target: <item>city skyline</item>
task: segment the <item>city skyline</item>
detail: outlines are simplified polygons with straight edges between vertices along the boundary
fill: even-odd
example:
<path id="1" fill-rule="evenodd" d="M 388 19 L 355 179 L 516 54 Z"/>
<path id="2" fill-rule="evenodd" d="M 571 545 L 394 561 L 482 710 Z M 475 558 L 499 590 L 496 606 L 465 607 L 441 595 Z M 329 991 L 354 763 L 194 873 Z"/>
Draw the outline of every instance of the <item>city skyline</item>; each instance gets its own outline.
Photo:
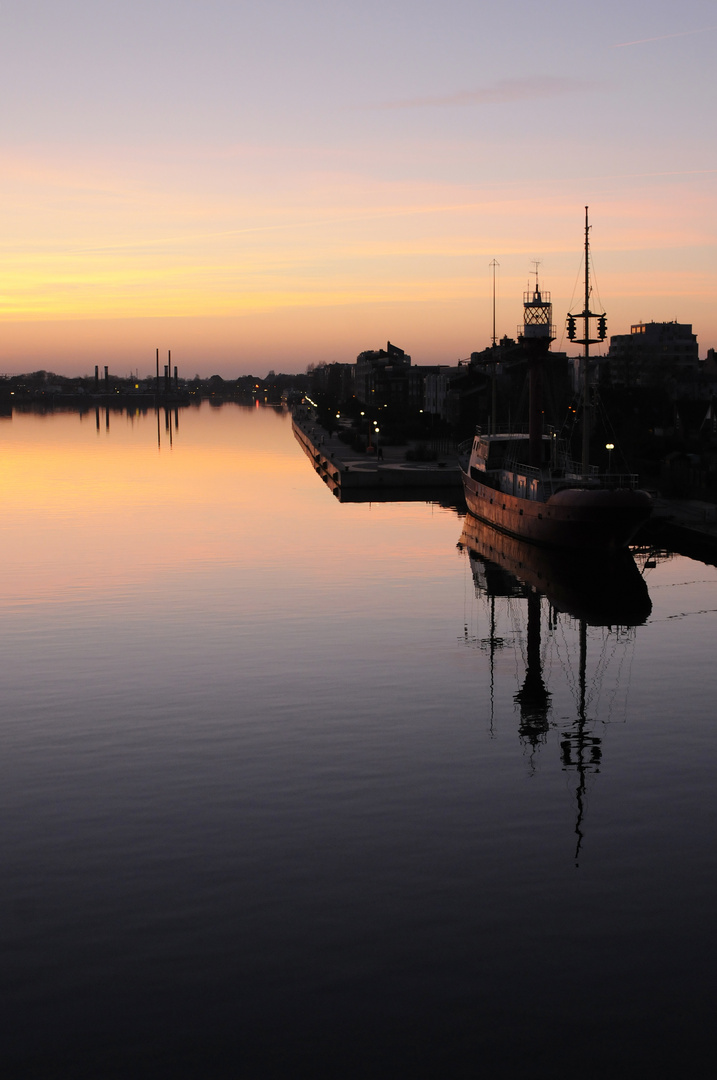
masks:
<path id="1" fill-rule="evenodd" d="M 666 3 L 591 6 L 558 0 L 541 10 L 523 0 L 492 7 L 453 0 L 438 10 L 426 2 L 367 3 L 358 10 L 343 2 L 271 0 L 260 9 L 223 0 L 206 3 L 35 3 L 9 6 L 2 50 L 3 140 L 0 372 L 46 369 L 75 376 L 107 363 L 115 372 L 153 370 L 155 348 L 168 349 L 184 376 L 301 371 L 311 362 L 352 361 L 360 351 L 395 341 L 418 363 L 452 363 L 489 343 L 492 330 L 491 260 L 498 260 L 496 333 L 514 336 L 534 258 L 552 297 L 560 347 L 565 313 L 578 300 L 584 205 L 590 206 L 597 301 L 608 310 L 608 334 L 627 333 L 631 323 L 675 320 L 693 325 L 702 355 L 717 343 L 714 189 L 717 155 L 710 139 L 715 82 L 711 52 L 717 35 L 713 4 L 689 0 L 678 11 Z"/>

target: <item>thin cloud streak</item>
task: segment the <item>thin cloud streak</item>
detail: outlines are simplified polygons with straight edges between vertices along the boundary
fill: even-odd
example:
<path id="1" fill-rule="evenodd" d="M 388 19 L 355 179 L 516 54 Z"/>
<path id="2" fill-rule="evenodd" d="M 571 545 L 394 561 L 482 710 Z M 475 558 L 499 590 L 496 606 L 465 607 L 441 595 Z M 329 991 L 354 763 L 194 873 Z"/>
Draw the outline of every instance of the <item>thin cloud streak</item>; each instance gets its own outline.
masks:
<path id="1" fill-rule="evenodd" d="M 710 27 L 664 35 L 615 44 L 611 48 L 619 48 L 626 47 L 687 36 L 704 33 L 717 30 L 717 26 L 710 26 Z"/>
<path id="2" fill-rule="evenodd" d="M 136 238 L 116 243 L 65 246 L 61 244 L 55 258 L 62 257 L 160 251 L 181 245 L 205 243 L 209 241 L 228 241 L 245 237 L 299 231 L 357 223 L 367 223 L 391 218 L 463 213 L 468 213 L 483 208 L 495 198 L 489 192 L 483 199 L 451 202 L 421 203 L 406 205 L 386 205 L 360 211 L 294 220 L 279 220 L 260 225 L 253 225 L 236 228 L 191 231 L 170 235 L 164 234 L 151 238 Z M 659 171 L 581 174 L 569 174 L 561 177 L 559 184 L 598 183 L 605 181 L 715 175 L 717 169 L 684 169 Z M 525 179 L 504 180 L 501 185 L 502 191 L 525 187 Z M 557 180 L 553 178 L 543 179 L 530 180 L 533 189 L 537 186 L 555 187 Z M 19 254 L 20 249 L 5 240 L 2 246 L 6 253 Z M 37 260 L 37 252 L 34 248 L 26 253 L 30 261 Z"/>
<path id="3" fill-rule="evenodd" d="M 550 76 L 535 76 L 523 78 L 500 80 L 488 86 L 472 91 L 460 91 L 449 95 L 411 98 L 385 102 L 372 106 L 376 109 L 409 109 L 414 108 L 503 104 L 576 93 L 595 88 L 596 84 L 581 80 Z"/>

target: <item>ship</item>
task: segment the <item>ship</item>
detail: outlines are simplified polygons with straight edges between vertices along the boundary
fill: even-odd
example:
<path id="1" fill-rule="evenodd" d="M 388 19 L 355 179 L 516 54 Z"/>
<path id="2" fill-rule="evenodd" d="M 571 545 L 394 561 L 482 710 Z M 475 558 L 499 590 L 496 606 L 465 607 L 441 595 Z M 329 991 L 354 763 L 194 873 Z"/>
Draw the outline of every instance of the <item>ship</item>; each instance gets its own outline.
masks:
<path id="1" fill-rule="evenodd" d="M 518 334 L 528 365 L 529 391 L 529 423 L 527 432 L 483 433 L 479 428 L 460 461 L 466 503 L 470 514 L 500 531 L 535 544 L 581 551 L 612 551 L 625 549 L 652 511 L 652 497 L 638 486 L 638 477 L 631 473 L 602 473 L 588 462 L 589 430 L 589 347 L 606 337 L 606 315 L 590 311 L 589 234 L 588 207 L 585 211 L 585 297 L 583 311 L 567 317 L 568 339 L 584 346 L 583 369 L 583 460 L 573 460 L 555 432 L 543 430 L 542 385 L 551 342 L 555 339 L 550 294 L 541 289 L 536 269 L 535 286 L 523 294 L 524 322 Z M 584 328 L 583 338 L 576 338 L 576 327 L 580 321 Z M 593 320 L 597 320 L 597 337 L 591 337 Z"/>

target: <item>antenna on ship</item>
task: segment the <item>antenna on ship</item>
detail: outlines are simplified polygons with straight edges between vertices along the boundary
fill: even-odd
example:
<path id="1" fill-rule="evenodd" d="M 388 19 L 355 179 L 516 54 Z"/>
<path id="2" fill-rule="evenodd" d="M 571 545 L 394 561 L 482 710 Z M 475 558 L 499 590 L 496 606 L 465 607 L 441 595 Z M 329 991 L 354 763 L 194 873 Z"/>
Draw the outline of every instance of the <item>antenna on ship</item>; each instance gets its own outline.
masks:
<path id="1" fill-rule="evenodd" d="M 496 371 L 497 357 L 494 352 L 492 362 L 491 395 L 490 432 L 494 435 L 497 431 L 497 386 Z M 496 268 L 500 266 L 495 257 L 489 265 L 492 269 L 492 349 L 495 350 L 497 345 L 496 324 Z"/>
<path id="2" fill-rule="evenodd" d="M 489 265 L 492 269 L 492 346 L 495 347 L 497 342 L 496 331 L 496 268 L 500 266 L 495 257 Z"/>
<path id="3" fill-rule="evenodd" d="M 585 206 L 585 217 L 584 262 L 585 266 L 584 285 L 584 304 L 582 312 L 567 315 L 567 331 L 568 339 L 584 346 L 584 352 L 582 368 L 583 427 L 582 438 L 582 472 L 587 475 L 589 462 L 590 419 L 589 382 L 589 345 L 605 341 L 607 330 L 605 313 L 594 313 L 590 311 L 589 248 L 589 235 L 588 206 Z M 576 338 L 576 322 L 580 318 L 583 323 L 583 338 Z M 591 338 L 590 319 L 597 319 L 597 338 Z"/>

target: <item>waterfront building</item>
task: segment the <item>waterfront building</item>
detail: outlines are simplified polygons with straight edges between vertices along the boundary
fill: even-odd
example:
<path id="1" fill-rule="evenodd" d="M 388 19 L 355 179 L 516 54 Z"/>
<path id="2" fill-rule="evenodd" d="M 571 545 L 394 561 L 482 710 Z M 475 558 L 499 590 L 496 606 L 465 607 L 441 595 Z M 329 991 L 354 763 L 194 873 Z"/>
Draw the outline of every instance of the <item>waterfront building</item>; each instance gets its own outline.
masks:
<path id="1" fill-rule="evenodd" d="M 648 323 L 640 322 L 632 325 L 629 334 L 613 335 L 610 339 L 606 377 L 612 385 L 629 387 L 662 386 L 676 392 L 679 384 L 693 382 L 699 371 L 699 357 L 697 339 L 691 324 L 652 321 Z"/>
<path id="2" fill-rule="evenodd" d="M 336 362 L 328 363 L 322 362 L 315 366 L 311 364 L 307 370 L 312 393 L 328 395 L 332 402 L 337 404 L 352 397 L 354 393 L 354 365 L 345 363 Z"/>
<path id="3" fill-rule="evenodd" d="M 404 411 L 418 411 L 422 408 L 423 394 L 423 375 L 420 370 L 411 366 L 411 357 L 389 341 L 385 350 L 366 350 L 357 357 L 354 373 L 354 395 L 359 402 L 376 407 L 392 405 Z"/>
<path id="4" fill-rule="evenodd" d="M 423 412 L 454 424 L 460 416 L 460 403 L 461 395 L 465 388 L 467 368 L 463 362 L 453 366 L 441 366 L 424 369 L 424 383 Z"/>

